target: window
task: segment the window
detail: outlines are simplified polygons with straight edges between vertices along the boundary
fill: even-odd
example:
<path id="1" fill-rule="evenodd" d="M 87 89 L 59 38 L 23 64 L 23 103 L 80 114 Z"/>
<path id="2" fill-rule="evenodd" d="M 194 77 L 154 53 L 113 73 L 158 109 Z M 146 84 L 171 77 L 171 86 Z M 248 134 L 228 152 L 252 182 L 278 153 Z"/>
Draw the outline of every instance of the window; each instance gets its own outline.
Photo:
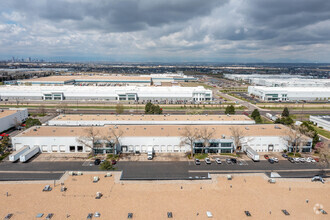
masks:
<path id="1" fill-rule="evenodd" d="M 221 147 L 232 147 L 232 143 L 221 143 Z"/>
<path id="2" fill-rule="evenodd" d="M 71 146 L 69 147 L 70 151 L 71 152 L 75 152 L 75 146 Z"/>
<path id="3" fill-rule="evenodd" d="M 212 142 L 211 144 L 210 142 L 210 147 L 219 147 L 219 143 L 216 143 Z"/>
<path id="4" fill-rule="evenodd" d="M 77 146 L 77 151 L 79 152 L 83 152 L 83 146 Z"/>

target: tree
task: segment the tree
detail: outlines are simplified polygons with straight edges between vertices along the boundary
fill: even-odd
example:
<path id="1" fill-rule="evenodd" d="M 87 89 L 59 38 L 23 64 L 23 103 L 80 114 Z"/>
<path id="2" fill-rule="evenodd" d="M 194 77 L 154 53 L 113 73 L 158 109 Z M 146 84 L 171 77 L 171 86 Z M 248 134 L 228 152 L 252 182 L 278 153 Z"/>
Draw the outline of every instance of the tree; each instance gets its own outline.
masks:
<path id="1" fill-rule="evenodd" d="M 84 131 L 84 135 L 76 139 L 78 143 L 79 143 L 85 146 L 86 147 L 91 149 L 92 155 L 94 155 L 94 150 L 95 148 L 100 146 L 100 144 L 98 145 L 96 144 L 100 141 L 99 132 L 97 129 L 92 126 L 87 128 Z"/>
<path id="2" fill-rule="evenodd" d="M 145 106 L 145 114 L 149 114 L 151 112 L 151 108 L 153 104 L 150 102 L 148 102 Z"/>
<path id="3" fill-rule="evenodd" d="M 28 118 L 25 123 L 27 125 L 24 127 L 29 128 L 33 126 L 41 125 L 41 123 L 39 119 Z"/>
<path id="4" fill-rule="evenodd" d="M 307 128 L 303 126 L 291 125 L 289 128 L 284 131 L 283 138 L 286 143 L 288 147 L 288 148 L 292 147 L 294 152 L 294 155 L 297 155 L 295 154 L 301 150 L 299 148 L 306 144 L 309 140 L 308 136 L 310 136 L 312 135 L 308 129 L 305 129 Z"/>
<path id="5" fill-rule="evenodd" d="M 194 144 L 196 141 L 196 140 L 200 139 L 200 137 L 199 133 L 197 129 L 194 129 L 190 127 L 184 127 L 183 132 L 181 134 L 181 145 L 189 145 L 191 149 L 191 157 L 193 157 L 193 154 Z"/>
<path id="6" fill-rule="evenodd" d="M 261 115 L 257 116 L 254 118 L 256 123 L 259 124 L 261 124 L 263 122 L 261 116 L 259 116 Z"/>
<path id="7" fill-rule="evenodd" d="M 113 143 L 115 147 L 120 144 L 120 139 L 124 134 L 124 132 L 116 126 L 115 126 L 112 128 L 110 127 L 106 135 L 105 137 L 104 135 L 104 139 L 110 143 Z"/>
<path id="8" fill-rule="evenodd" d="M 45 107 L 44 105 L 40 105 L 38 109 L 38 113 L 43 116 L 44 116 L 46 112 Z"/>
<path id="9" fill-rule="evenodd" d="M 203 142 L 202 154 L 203 152 L 204 154 L 205 148 L 209 147 L 210 143 L 210 139 L 212 138 L 214 134 L 214 130 L 212 129 L 208 129 L 208 127 L 205 127 L 201 128 L 198 137 L 199 135 L 199 137 Z"/>
<path id="10" fill-rule="evenodd" d="M 227 105 L 225 112 L 225 114 L 235 114 L 235 107 L 232 105 L 228 106 Z"/>
<path id="11" fill-rule="evenodd" d="M 116 107 L 116 113 L 118 114 L 122 114 L 124 112 L 124 108 L 123 104 L 117 104 Z"/>
<path id="12" fill-rule="evenodd" d="M 326 173 L 326 169 L 330 168 L 329 167 L 330 161 L 330 142 L 328 141 L 324 141 L 326 142 L 319 142 L 315 147 L 316 151 L 319 153 L 320 157 L 319 162 L 322 168 L 322 173 L 325 177 Z"/>
<path id="13" fill-rule="evenodd" d="M 293 121 L 291 117 L 280 117 L 282 118 L 277 118 L 275 121 L 275 123 L 280 124 L 288 125 L 292 125 L 294 121 Z"/>
<path id="14" fill-rule="evenodd" d="M 0 144 L 0 154 L 3 154 L 4 152 L 8 147 L 11 143 L 10 138 L 7 136 L 3 136 L 3 137 Z"/>
<path id="15" fill-rule="evenodd" d="M 65 114 L 66 110 L 68 109 L 68 105 L 66 103 L 62 102 L 58 104 L 57 107 L 57 111 L 60 115 L 61 113 Z"/>
<path id="16" fill-rule="evenodd" d="M 260 117 L 260 111 L 259 113 L 258 109 L 254 109 L 254 110 L 251 115 L 251 116 L 255 121 L 256 119 L 256 117 Z"/>
<path id="17" fill-rule="evenodd" d="M 155 105 L 150 102 L 148 102 L 145 106 L 145 114 L 162 114 L 163 110 L 161 109 L 159 105 Z"/>
<path id="18" fill-rule="evenodd" d="M 286 106 L 283 110 L 282 115 L 282 117 L 289 117 L 289 111 L 287 107 Z"/>
<path id="19" fill-rule="evenodd" d="M 245 137 L 244 131 L 238 127 L 232 127 L 230 128 L 231 132 L 231 136 L 234 142 L 234 144 L 236 148 L 236 149 L 234 150 L 239 151 L 241 150 L 241 146 L 242 142 L 241 144 L 242 139 L 246 138 Z"/>
<path id="20" fill-rule="evenodd" d="M 113 170 L 114 169 L 111 162 L 107 160 L 106 160 L 100 164 L 100 169 L 103 170 Z"/>
<path id="21" fill-rule="evenodd" d="M 317 132 L 314 128 L 310 123 L 311 122 L 305 122 L 307 121 L 303 122 L 300 126 L 302 126 L 306 127 L 306 128 L 309 132 L 309 133 L 305 135 L 311 134 L 311 136 L 309 136 L 313 138 L 313 148 L 320 140 Z"/>

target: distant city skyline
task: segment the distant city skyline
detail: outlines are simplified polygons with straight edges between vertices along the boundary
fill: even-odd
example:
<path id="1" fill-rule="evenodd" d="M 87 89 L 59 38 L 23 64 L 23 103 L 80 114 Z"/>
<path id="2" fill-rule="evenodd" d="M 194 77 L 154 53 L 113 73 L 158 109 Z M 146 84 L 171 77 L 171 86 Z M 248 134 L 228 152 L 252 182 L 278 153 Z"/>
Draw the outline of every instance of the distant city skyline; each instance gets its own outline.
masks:
<path id="1" fill-rule="evenodd" d="M 113 0 L 100 0 L 96 1 L 80 0 L 63 0 L 53 1 L 23 0 L 19 1 L 3 0 L 0 3 L 0 60 L 10 60 L 14 57 L 33 60 L 60 61 L 84 61 L 133 62 L 184 62 L 253 63 L 257 62 L 264 63 L 330 63 L 330 57 L 330 1 L 324 0 L 267 0 L 211 0 L 207 1 L 193 0 L 161 0 L 157 1 L 147 0 L 136 1 L 132 0 L 117 1 Z"/>

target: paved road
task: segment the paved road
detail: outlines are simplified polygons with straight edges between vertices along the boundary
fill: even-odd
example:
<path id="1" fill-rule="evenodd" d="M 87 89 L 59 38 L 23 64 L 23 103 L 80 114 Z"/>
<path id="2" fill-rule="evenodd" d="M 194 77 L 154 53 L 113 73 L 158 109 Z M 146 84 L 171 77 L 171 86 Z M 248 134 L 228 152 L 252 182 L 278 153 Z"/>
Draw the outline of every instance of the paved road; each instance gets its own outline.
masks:
<path id="1" fill-rule="evenodd" d="M 126 180 L 133 179 L 189 179 L 189 177 L 207 177 L 209 173 L 217 173 L 258 172 L 265 173 L 275 171 L 281 173 L 285 176 L 310 177 L 319 172 L 320 168 L 317 164 L 307 163 L 293 164 L 287 161 L 281 161 L 277 164 L 271 164 L 266 161 L 255 162 L 249 161 L 245 161 L 242 165 L 236 164 L 228 164 L 224 163 L 220 165 L 213 163 L 210 165 L 203 164 L 197 166 L 192 162 L 155 162 L 151 161 L 139 162 L 131 162 L 121 161 L 115 166 L 117 171 L 123 171 L 122 178 Z M 0 180 L 8 180 L 8 178 L 25 179 L 29 178 L 32 179 L 57 179 L 61 177 L 60 174 L 66 171 L 99 171 L 99 167 L 81 162 L 33 162 L 22 164 L 24 163 L 12 163 L 7 161 L 0 163 Z"/>

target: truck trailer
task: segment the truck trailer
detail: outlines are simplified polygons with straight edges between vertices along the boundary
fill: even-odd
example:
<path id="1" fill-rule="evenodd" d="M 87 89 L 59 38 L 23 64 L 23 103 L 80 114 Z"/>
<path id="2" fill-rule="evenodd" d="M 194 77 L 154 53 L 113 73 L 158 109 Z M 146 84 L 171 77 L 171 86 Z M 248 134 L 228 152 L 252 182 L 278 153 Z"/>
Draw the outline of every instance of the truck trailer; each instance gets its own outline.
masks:
<path id="1" fill-rule="evenodd" d="M 20 162 L 27 162 L 27 161 L 38 153 L 39 153 L 40 150 L 38 146 L 36 146 L 32 148 L 27 151 L 20 156 Z"/>
<path id="2" fill-rule="evenodd" d="M 247 147 L 246 149 L 246 153 L 248 157 L 252 159 L 252 160 L 256 162 L 261 160 L 260 159 L 260 158 L 258 153 L 250 147 Z"/>
<path id="3" fill-rule="evenodd" d="M 27 146 L 26 146 L 24 147 L 23 147 L 14 153 L 9 156 L 9 161 L 14 162 L 20 159 L 20 156 L 28 150 L 31 149 Z"/>

